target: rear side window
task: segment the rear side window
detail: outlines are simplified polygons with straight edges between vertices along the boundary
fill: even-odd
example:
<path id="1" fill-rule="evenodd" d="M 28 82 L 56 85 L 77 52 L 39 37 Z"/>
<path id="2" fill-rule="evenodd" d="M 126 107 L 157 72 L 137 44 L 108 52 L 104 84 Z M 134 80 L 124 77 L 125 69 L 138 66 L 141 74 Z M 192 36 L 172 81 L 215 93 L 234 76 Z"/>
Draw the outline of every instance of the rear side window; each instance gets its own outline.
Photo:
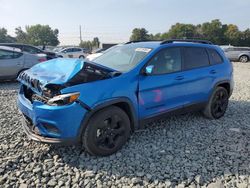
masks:
<path id="1" fill-rule="evenodd" d="M 18 58 L 22 56 L 22 53 L 17 52 L 13 52 L 13 58 Z"/>
<path id="2" fill-rule="evenodd" d="M 218 53 L 216 50 L 212 49 L 208 49 L 209 59 L 210 57 L 210 63 L 213 65 L 223 63 L 223 59 L 222 58 Z"/>
<path id="3" fill-rule="evenodd" d="M 184 70 L 187 70 L 202 67 L 209 66 L 209 62 L 208 55 L 205 48 L 193 47 L 187 47 L 189 48 L 184 48 Z"/>
<path id="4" fill-rule="evenodd" d="M 69 48 L 64 50 L 62 51 L 66 53 L 73 52 L 73 49 L 72 48 Z"/>
<path id="5" fill-rule="evenodd" d="M 36 48 L 35 48 L 28 46 L 24 46 L 23 51 L 33 54 L 43 53 L 42 52 L 42 51 Z"/>
<path id="6" fill-rule="evenodd" d="M 74 48 L 73 50 L 74 52 L 78 52 L 83 51 L 79 48 Z"/>

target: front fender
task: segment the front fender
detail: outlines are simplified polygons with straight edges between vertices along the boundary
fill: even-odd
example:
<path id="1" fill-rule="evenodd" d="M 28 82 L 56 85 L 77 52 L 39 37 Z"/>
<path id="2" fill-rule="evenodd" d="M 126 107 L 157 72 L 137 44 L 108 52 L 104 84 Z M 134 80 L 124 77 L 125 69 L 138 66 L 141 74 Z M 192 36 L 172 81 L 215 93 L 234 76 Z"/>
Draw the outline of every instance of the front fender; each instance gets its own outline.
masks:
<path id="1" fill-rule="evenodd" d="M 114 98 L 103 100 L 105 101 L 100 101 L 91 107 L 91 110 L 86 113 L 81 123 L 80 130 L 79 128 L 78 135 L 78 140 L 81 140 L 81 136 L 85 129 L 91 117 L 98 111 L 106 107 L 120 103 L 125 103 L 129 106 L 131 114 L 130 112 L 130 114 L 134 130 L 139 129 L 139 124 L 138 115 L 136 109 L 136 108 L 133 104 L 133 103 L 129 98 L 125 97 L 116 97 L 118 98 Z"/>

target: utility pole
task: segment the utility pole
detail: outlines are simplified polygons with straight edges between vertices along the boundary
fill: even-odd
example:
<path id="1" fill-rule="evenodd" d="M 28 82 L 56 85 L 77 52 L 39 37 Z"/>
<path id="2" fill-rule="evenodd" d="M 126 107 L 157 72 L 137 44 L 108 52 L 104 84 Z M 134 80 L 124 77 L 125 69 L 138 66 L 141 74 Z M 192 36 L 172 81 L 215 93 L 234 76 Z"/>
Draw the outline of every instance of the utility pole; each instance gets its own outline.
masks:
<path id="1" fill-rule="evenodd" d="M 80 30 L 80 44 L 82 41 L 82 35 L 81 28 L 81 24 L 79 28 Z"/>

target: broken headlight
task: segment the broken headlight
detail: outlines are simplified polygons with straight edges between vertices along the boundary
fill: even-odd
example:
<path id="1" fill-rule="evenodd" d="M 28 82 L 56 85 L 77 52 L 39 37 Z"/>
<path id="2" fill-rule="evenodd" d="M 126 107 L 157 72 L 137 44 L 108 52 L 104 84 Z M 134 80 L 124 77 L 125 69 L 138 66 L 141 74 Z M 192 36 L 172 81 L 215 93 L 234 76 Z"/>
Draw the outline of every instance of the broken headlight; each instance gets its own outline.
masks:
<path id="1" fill-rule="evenodd" d="M 71 104 L 76 101 L 77 101 L 78 97 L 79 99 L 80 93 L 78 92 L 74 92 L 76 93 L 71 93 L 58 95 L 48 100 L 47 104 L 50 105 L 55 106 L 59 106 Z"/>

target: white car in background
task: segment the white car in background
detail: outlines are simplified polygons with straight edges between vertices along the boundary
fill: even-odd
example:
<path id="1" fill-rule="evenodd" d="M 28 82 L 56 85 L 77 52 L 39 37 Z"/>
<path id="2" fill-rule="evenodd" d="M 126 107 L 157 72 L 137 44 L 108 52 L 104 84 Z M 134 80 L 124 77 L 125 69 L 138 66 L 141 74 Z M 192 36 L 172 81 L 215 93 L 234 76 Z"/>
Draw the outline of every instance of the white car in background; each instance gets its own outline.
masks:
<path id="1" fill-rule="evenodd" d="M 87 50 L 85 48 L 73 47 L 67 47 L 69 48 L 65 48 L 58 52 L 57 55 L 58 57 L 65 58 L 79 58 L 84 59 L 88 54 L 87 55 Z"/>
<path id="2" fill-rule="evenodd" d="M 119 44 L 114 46 L 113 46 L 107 49 L 98 49 L 94 50 L 92 54 L 88 55 L 86 58 L 87 60 L 92 61 L 98 57 L 102 55 L 112 49 L 117 48 L 115 47 L 120 46 L 123 44 Z"/>
<path id="3" fill-rule="evenodd" d="M 24 52 L 17 48 L 2 46 L 0 46 L 0 80 L 9 80 L 16 79 L 21 72 L 32 67 L 32 66 L 36 64 L 47 60 L 46 55 L 47 54 L 31 54 Z"/>

